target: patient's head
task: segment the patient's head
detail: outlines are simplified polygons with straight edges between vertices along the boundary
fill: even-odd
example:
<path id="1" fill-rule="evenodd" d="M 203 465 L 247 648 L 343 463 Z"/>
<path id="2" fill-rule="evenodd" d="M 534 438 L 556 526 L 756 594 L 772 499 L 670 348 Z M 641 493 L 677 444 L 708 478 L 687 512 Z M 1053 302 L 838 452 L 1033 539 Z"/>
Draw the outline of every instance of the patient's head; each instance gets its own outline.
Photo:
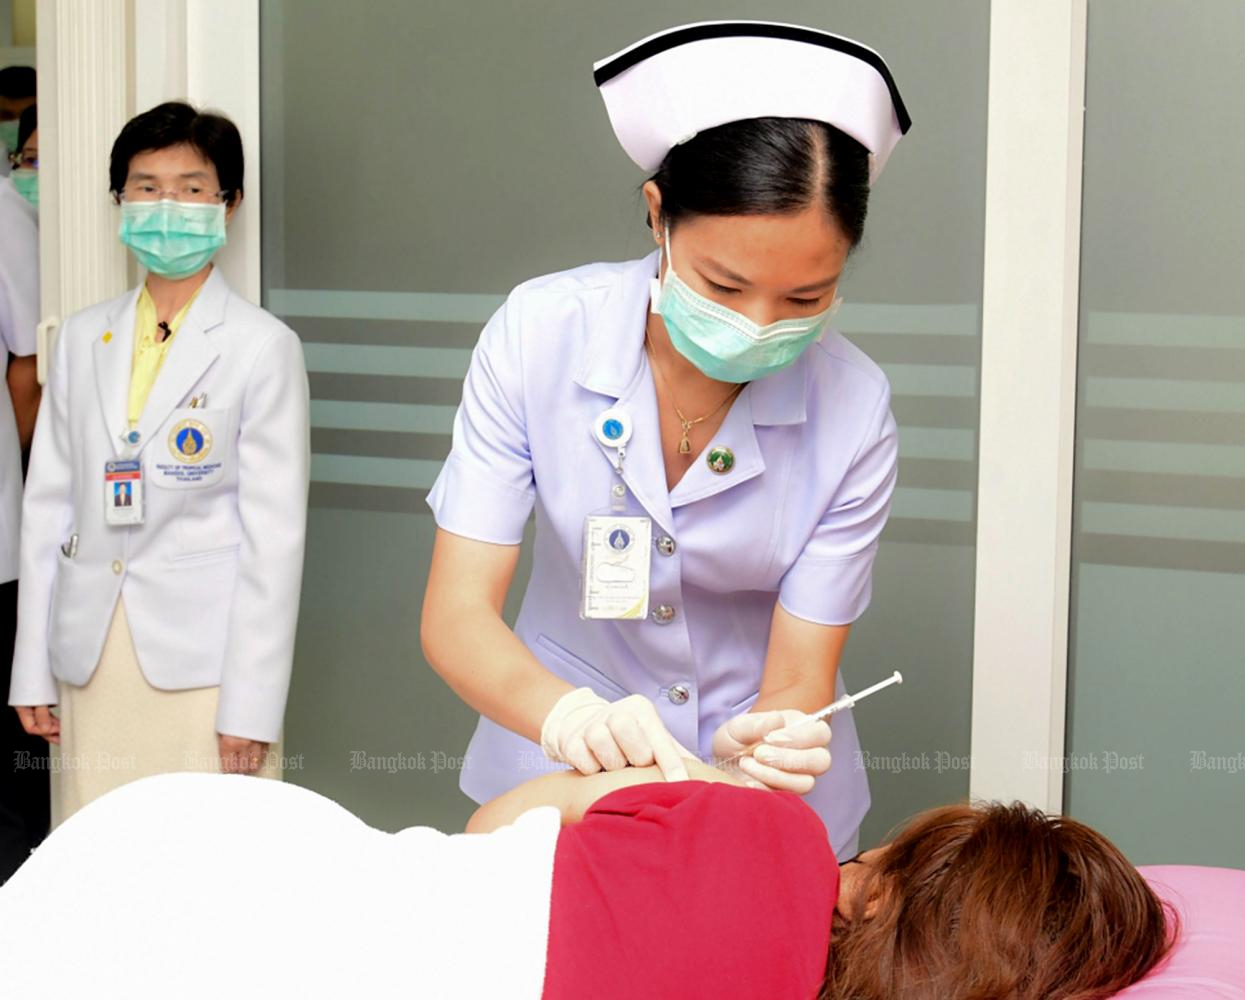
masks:
<path id="1" fill-rule="evenodd" d="M 892 842 L 844 865 L 822 1000 L 902 998 L 912 1000 L 1099 1000 L 1138 980 L 1164 957 L 1177 933 L 1177 916 L 1159 900 L 1139 873 L 1105 837 L 1068 817 L 1049 817 L 1023 804 L 994 804 L 945 806 L 918 815 Z"/>

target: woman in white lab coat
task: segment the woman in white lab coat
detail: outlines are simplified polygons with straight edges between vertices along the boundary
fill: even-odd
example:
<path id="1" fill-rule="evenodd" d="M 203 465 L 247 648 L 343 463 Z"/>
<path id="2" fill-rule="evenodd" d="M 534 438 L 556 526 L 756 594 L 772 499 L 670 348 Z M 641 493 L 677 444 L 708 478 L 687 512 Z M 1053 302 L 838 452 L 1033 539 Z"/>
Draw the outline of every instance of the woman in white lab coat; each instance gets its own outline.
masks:
<path id="1" fill-rule="evenodd" d="M 18 630 L 10 697 L 26 729 L 60 745 L 58 784 L 53 793 L 53 824 L 105 791 L 146 774 L 179 770 L 231 770 L 279 776 L 279 741 L 290 676 L 301 580 L 309 469 L 308 383 L 299 338 L 279 320 L 233 293 L 211 262 L 243 193 L 243 151 L 237 129 L 225 118 L 169 102 L 127 122 L 112 149 L 110 187 L 120 210 L 120 238 L 148 273 L 140 288 L 69 317 L 58 336 L 36 431 L 23 510 Z"/>

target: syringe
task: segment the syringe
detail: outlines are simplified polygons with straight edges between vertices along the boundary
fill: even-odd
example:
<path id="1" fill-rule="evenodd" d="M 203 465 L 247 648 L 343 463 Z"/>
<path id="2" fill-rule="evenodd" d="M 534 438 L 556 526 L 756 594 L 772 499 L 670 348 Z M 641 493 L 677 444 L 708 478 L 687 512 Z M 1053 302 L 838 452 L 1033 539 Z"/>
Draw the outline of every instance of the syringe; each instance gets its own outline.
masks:
<path id="1" fill-rule="evenodd" d="M 815 720 L 824 720 L 842 709 L 852 707 L 860 700 L 876 692 L 893 684 L 902 683 L 902 675 L 897 670 L 892 676 L 865 689 L 854 695 L 846 694 L 822 709 L 806 715 L 801 719 L 787 725 L 773 732 L 781 732 L 793 727 L 799 726 Z M 756 748 L 767 744 L 767 740 L 763 738 L 730 757 L 718 761 L 715 766 L 720 768 L 752 753 Z"/>

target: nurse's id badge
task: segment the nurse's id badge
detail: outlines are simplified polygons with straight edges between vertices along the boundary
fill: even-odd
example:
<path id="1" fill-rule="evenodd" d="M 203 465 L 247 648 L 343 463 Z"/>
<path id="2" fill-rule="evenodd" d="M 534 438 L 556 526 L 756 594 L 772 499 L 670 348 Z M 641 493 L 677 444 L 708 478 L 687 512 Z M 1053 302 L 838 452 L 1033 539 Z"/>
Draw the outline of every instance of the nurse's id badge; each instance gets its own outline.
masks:
<path id="1" fill-rule="evenodd" d="M 106 462 L 104 476 L 105 524 L 112 526 L 136 525 L 143 523 L 143 482 L 141 461 L 137 459 L 121 459 Z"/>
<path id="2" fill-rule="evenodd" d="M 583 619 L 645 619 L 648 613 L 652 527 L 650 518 L 641 516 L 590 515 L 585 519 L 582 577 L 582 597 L 580 614 Z"/>

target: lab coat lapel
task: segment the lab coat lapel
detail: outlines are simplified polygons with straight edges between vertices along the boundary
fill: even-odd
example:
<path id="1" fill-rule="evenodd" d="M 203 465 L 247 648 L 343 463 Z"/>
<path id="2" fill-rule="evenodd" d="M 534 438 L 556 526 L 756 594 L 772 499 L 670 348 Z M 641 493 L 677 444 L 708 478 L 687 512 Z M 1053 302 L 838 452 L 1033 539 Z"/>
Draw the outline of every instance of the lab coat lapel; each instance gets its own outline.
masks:
<path id="1" fill-rule="evenodd" d="M 220 354 L 206 333 L 223 321 L 228 289 L 218 271 L 214 268 L 183 320 L 174 337 L 154 382 L 137 426 L 140 436 L 140 450 L 174 410 L 182 404 L 185 397 Z"/>
<path id="2" fill-rule="evenodd" d="M 94 374 L 100 411 L 115 455 L 119 455 L 125 446 L 121 436 L 128 428 L 127 418 L 129 386 L 133 352 L 136 303 L 142 286 L 120 303 L 115 313 L 108 314 L 106 328 L 97 335 L 92 348 Z"/>

